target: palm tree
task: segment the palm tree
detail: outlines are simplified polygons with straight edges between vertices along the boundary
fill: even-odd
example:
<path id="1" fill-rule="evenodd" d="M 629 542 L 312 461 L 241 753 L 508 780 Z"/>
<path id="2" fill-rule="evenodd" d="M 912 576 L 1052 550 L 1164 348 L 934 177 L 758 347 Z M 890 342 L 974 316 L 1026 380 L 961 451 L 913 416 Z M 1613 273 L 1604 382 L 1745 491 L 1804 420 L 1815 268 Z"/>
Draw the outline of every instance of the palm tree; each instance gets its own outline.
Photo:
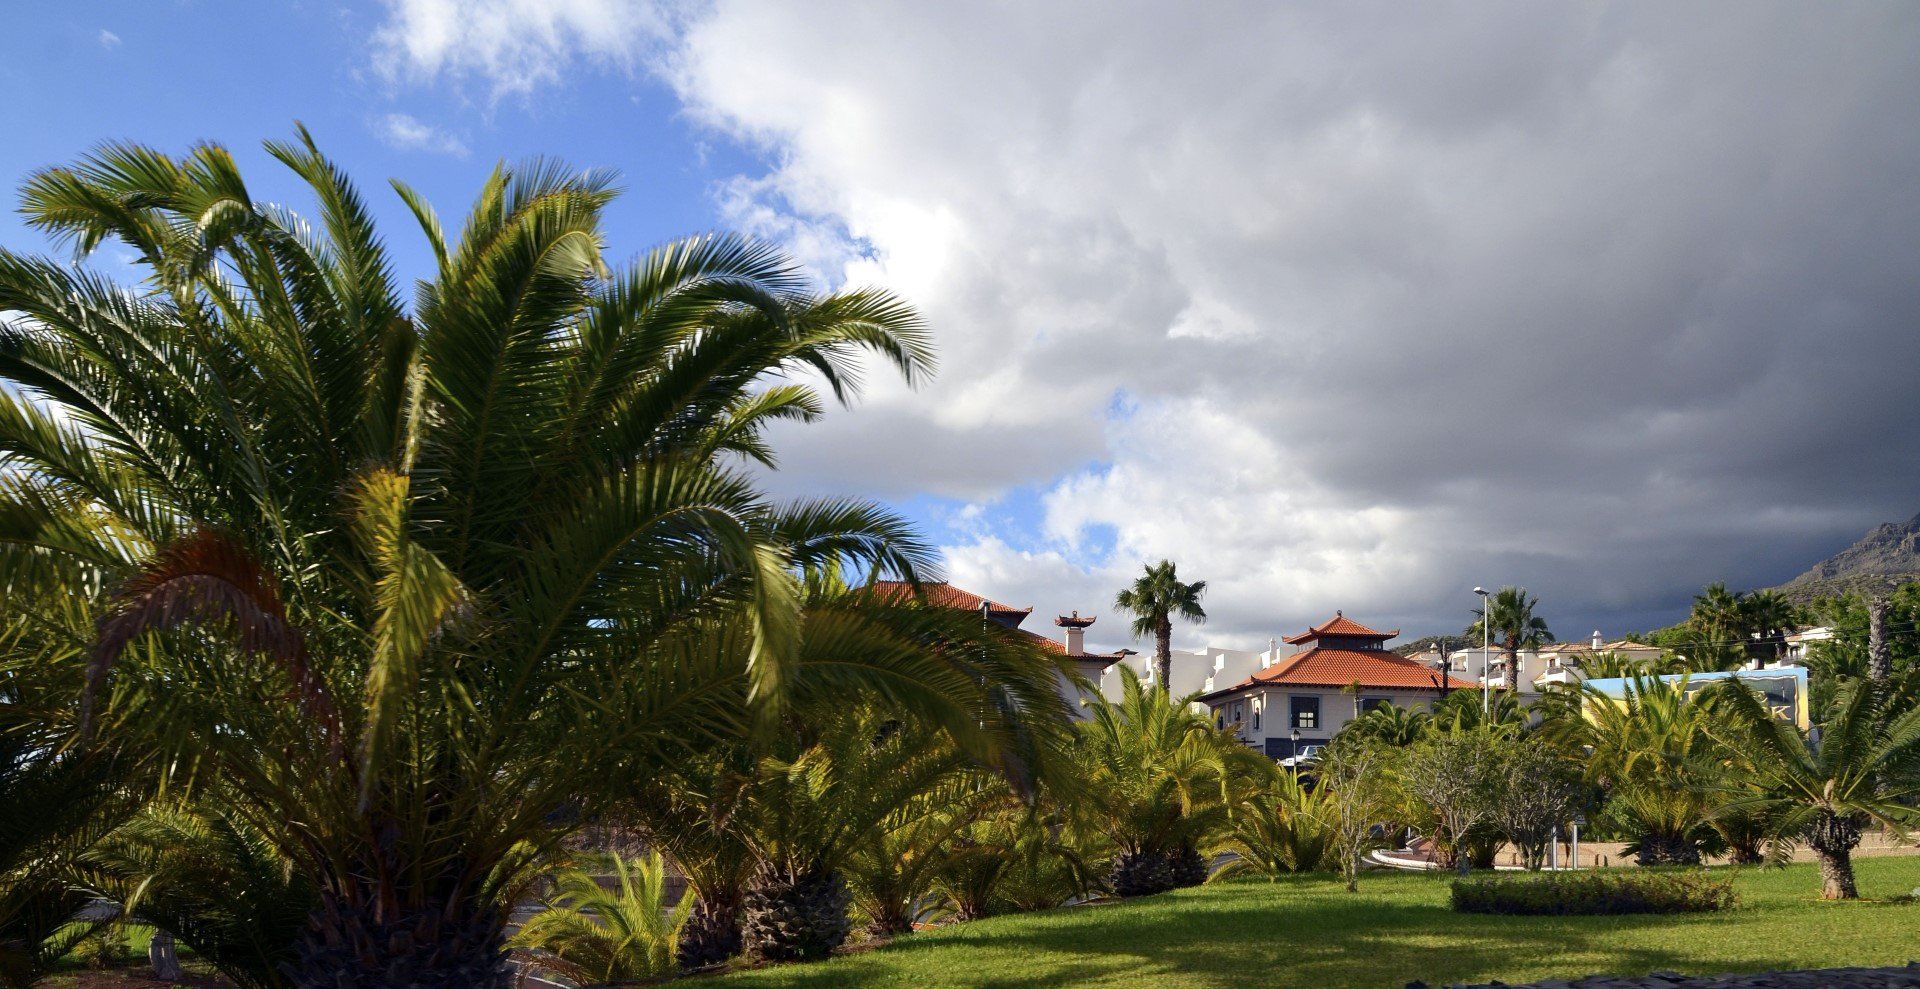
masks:
<path id="1" fill-rule="evenodd" d="M 295 871 L 262 827 L 239 816 L 217 793 L 207 793 L 196 802 L 156 804 L 117 829 L 85 856 L 89 884 L 122 905 L 124 913 L 138 916 L 175 938 L 211 964 L 229 981 L 245 989 L 278 989 L 288 984 L 282 970 L 293 961 L 317 894 L 307 877 Z"/>
<path id="2" fill-rule="evenodd" d="M 1502 588 L 1488 599 L 1483 608 L 1475 610 L 1476 620 L 1464 633 L 1470 640 L 1483 638 L 1483 627 L 1491 629 L 1490 638 L 1504 649 L 1506 660 L 1506 688 L 1509 694 L 1517 692 L 1519 682 L 1518 653 L 1523 649 L 1535 649 L 1554 640 L 1545 620 L 1534 614 L 1540 601 L 1516 585 Z"/>
<path id="3" fill-rule="evenodd" d="M 1149 565 L 1132 586 L 1117 593 L 1115 607 L 1136 616 L 1130 628 L 1135 638 L 1153 635 L 1155 642 L 1155 683 L 1165 691 L 1171 691 L 1170 675 L 1172 622 L 1176 617 L 1195 624 L 1205 623 L 1207 616 L 1200 602 L 1206 590 L 1206 581 L 1184 583 L 1178 580 L 1175 563 L 1164 559 L 1159 564 Z"/>
<path id="4" fill-rule="evenodd" d="M 857 360 L 872 353 L 916 382 L 933 363 L 914 311 L 884 292 L 810 293 L 801 272 L 778 253 L 731 236 L 676 241 L 617 267 L 603 253 L 610 177 L 543 162 L 494 169 L 455 236 L 420 196 L 396 183 L 431 251 L 436 270 L 405 302 L 360 193 L 305 134 L 267 148 L 315 193 L 315 223 L 255 200 L 227 150 L 204 144 L 180 159 L 140 145 L 114 145 L 30 179 L 23 196 L 28 222 L 85 253 L 112 239 L 130 248 L 147 279 L 128 288 L 69 264 L 0 250 L 0 457 L 11 464 L 0 498 L 0 596 L 38 564 L 61 567 L 63 592 L 33 605 L 85 649 L 83 735 L 140 750 L 176 782 L 219 777 L 244 818 L 285 825 L 269 833 L 318 895 L 290 978 L 293 986 L 506 986 L 502 928 L 527 871 L 619 796 L 604 780 L 641 777 L 706 739 L 768 731 L 791 696 L 874 688 L 984 762 L 1001 759 L 1062 713 L 1051 666 L 1009 639 L 944 648 L 882 621 L 853 599 L 807 613 L 799 572 L 835 564 L 919 580 L 933 556 L 897 516 L 859 502 L 769 503 L 740 461 L 773 462 L 766 426 L 820 416 L 826 398 L 788 376 L 805 370 L 835 396 L 850 397 Z"/>
<path id="5" fill-rule="evenodd" d="M 1342 728 L 1340 735 L 1402 747 L 1412 745 L 1426 735 L 1432 728 L 1434 717 L 1430 712 L 1400 707 L 1391 703 L 1383 703 L 1374 707 Z M 1479 714 L 1476 706 L 1474 713 Z"/>
<path id="6" fill-rule="evenodd" d="M 1571 751 L 1584 752 L 1589 781 L 1602 788 L 1615 812 L 1634 832 L 1633 850 L 1642 865 L 1699 863 L 1703 839 L 1711 839 L 1709 815 L 1712 808 L 1703 775 L 1723 753 L 1711 733 L 1716 719 L 1714 695 L 1689 691 L 1686 679 L 1671 681 L 1639 674 L 1628 681 L 1619 697 L 1610 696 L 1587 684 L 1581 685 L 1584 717 L 1555 719 L 1547 737 Z"/>
<path id="7" fill-rule="evenodd" d="M 1182 703 L 1171 702 L 1161 686 L 1147 687 L 1131 677 L 1122 679 L 1124 694 L 1119 701 L 1096 700 L 1079 729 L 1074 750 L 1077 780 L 1071 803 L 1082 838 L 1109 850 L 1109 884 L 1114 894 L 1125 897 L 1150 894 L 1206 880 L 1203 846 L 1225 825 L 1235 774 L 1272 770 L 1269 761 L 1218 732 L 1207 718 Z"/>
<path id="8" fill-rule="evenodd" d="M 1766 822 L 1773 836 L 1787 840 L 1804 839 L 1819 858 L 1823 899 L 1854 899 L 1858 897 L 1851 857 L 1864 824 L 1877 821 L 1898 831 L 1920 822 L 1920 811 L 1911 805 L 1920 788 L 1920 708 L 1910 690 L 1883 691 L 1866 679 L 1841 684 L 1819 733 L 1803 733 L 1790 721 L 1775 717 L 1759 693 L 1734 679 L 1718 689 L 1733 728 L 1724 742 L 1738 756 L 1721 780 L 1728 798 L 1722 812 L 1747 815 Z"/>
<path id="9" fill-rule="evenodd" d="M 616 855 L 613 861 L 613 887 L 604 886 L 597 875 L 581 869 L 565 869 L 554 877 L 554 891 L 541 911 L 530 918 L 509 942 L 513 947 L 538 951 L 537 963 L 583 983 L 623 982 L 658 977 L 676 972 L 676 940 L 691 911 L 693 896 L 689 890 L 676 905 L 666 902 L 666 864 L 657 852 L 633 861 Z"/>
<path id="10" fill-rule="evenodd" d="M 743 900 L 743 930 L 747 957 L 756 960 L 785 961 L 823 958 L 844 941 L 851 929 L 849 866 L 889 848 L 888 835 L 918 815 L 932 814 L 970 798 L 980 779 L 957 750 L 930 744 L 926 736 L 875 710 L 854 709 L 820 717 L 759 763 L 743 833 L 757 863 Z M 890 933 L 897 933 L 913 919 L 892 912 L 916 891 L 867 860 L 869 890 L 888 900 L 876 921 Z M 899 905 L 890 901 L 895 891 L 904 899 Z"/>

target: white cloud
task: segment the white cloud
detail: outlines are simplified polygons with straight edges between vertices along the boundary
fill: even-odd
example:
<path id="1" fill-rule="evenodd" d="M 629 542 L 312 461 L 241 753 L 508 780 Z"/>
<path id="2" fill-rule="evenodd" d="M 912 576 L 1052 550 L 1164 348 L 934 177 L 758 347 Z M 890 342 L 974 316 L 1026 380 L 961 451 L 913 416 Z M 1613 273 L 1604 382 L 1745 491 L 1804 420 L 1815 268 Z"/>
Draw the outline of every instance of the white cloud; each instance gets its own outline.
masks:
<path id="1" fill-rule="evenodd" d="M 791 484 L 896 495 L 933 492 L 988 505 L 1022 485 L 1045 491 L 1039 536 L 987 531 L 949 546 L 955 578 L 1039 610 L 1098 607 L 1140 563 L 1165 554 L 1214 586 L 1217 635 L 1255 641 L 1333 609 L 1430 631 L 1462 626 L 1474 583 L 1524 582 L 1543 594 L 1566 635 L 1636 621 L 1715 577 L 1748 584 L 1782 579 L 1872 522 L 1910 516 L 1920 480 L 1920 422 L 1909 409 L 1920 349 L 1920 298 L 1913 293 L 1920 186 L 1920 18 L 1893 6 L 1756 4 L 1732 21 L 1719 8 L 1664 5 L 1118 5 L 1091 19 L 1079 4 L 840 4 L 830 8 L 741 0 L 673 20 L 617 8 L 636 23 L 519 12 L 516 23 L 395 48 L 392 37 L 422 3 L 401 3 L 382 38 L 416 72 L 483 75 L 507 90 L 551 83 L 573 58 L 630 64 L 668 22 L 681 32 L 654 64 L 701 122 L 770 152 L 771 171 L 729 184 L 720 203 L 737 224 L 783 240 L 838 280 L 886 285 L 921 305 L 939 335 L 943 375 L 917 395 L 877 376 L 864 410 L 781 438 Z M 504 25 L 514 4 L 479 4 Z"/>
<path id="2" fill-rule="evenodd" d="M 97 36 L 97 41 L 102 48 L 110 51 L 120 47 L 122 40 L 116 33 L 106 29 L 101 29 Z"/>
<path id="3" fill-rule="evenodd" d="M 400 150 L 417 150 L 463 157 L 469 153 L 469 149 L 461 139 L 444 130 L 402 113 L 388 113 L 375 123 L 376 134 L 387 144 Z"/>
<path id="4" fill-rule="evenodd" d="M 377 66 L 390 78 L 480 78 L 489 84 L 495 96 L 522 95 L 559 80 L 566 66 L 580 57 L 602 65 L 625 66 L 670 34 L 671 20 L 659 4 L 642 0 L 386 0 L 390 15 L 375 37 Z"/>

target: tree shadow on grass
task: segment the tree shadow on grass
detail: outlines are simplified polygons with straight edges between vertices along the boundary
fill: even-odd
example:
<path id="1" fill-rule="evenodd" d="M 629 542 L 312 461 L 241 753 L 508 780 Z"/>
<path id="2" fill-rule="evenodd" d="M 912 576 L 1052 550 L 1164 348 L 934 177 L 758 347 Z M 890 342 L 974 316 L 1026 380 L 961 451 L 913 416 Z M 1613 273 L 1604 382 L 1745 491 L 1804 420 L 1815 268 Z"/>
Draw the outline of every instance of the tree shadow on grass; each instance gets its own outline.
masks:
<path id="1" fill-rule="evenodd" d="M 1287 878 L 1271 883 L 1240 880 L 1114 906 L 1066 909 L 984 921 L 901 940 L 885 948 L 810 970 L 783 969 L 766 983 L 787 986 L 975 986 L 980 987 L 1183 984 L 1227 987 L 1276 986 L 1400 986 L 1417 978 L 1433 984 L 1608 973 L 1635 975 L 1666 969 L 1689 971 L 1759 970 L 1794 966 L 1793 956 L 1756 943 L 1736 958 L 1696 950 L 1699 945 L 1726 943 L 1732 918 L 1722 915 L 1599 917 L 1499 917 L 1454 914 L 1446 905 L 1445 880 L 1430 877 L 1385 877 L 1364 883 L 1359 894 L 1346 894 L 1322 877 Z"/>

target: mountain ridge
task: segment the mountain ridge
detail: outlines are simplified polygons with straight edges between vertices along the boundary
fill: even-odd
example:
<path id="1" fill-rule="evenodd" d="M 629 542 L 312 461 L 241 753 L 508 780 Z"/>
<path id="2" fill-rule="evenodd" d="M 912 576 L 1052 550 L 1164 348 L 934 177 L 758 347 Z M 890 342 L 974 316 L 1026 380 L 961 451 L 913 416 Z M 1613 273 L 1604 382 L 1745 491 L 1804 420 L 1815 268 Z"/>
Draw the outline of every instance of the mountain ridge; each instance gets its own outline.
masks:
<path id="1" fill-rule="evenodd" d="M 1798 604 L 1817 598 L 1874 589 L 1884 589 L 1899 583 L 1920 579 L 1920 513 L 1905 522 L 1890 522 L 1877 526 L 1851 545 L 1817 563 L 1810 569 L 1786 583 L 1773 588 Z"/>

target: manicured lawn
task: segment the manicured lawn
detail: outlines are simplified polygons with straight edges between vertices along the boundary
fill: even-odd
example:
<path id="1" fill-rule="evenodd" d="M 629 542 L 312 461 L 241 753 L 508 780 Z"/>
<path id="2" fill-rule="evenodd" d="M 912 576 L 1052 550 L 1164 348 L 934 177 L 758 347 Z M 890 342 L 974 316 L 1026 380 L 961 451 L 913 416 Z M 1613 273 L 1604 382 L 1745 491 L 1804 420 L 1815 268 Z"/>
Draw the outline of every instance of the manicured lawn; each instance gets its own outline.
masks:
<path id="1" fill-rule="evenodd" d="M 1637 974 L 1669 969 L 1692 973 L 1905 962 L 1920 957 L 1920 904 L 1818 902 L 1815 867 L 1797 864 L 1784 870 L 1746 870 L 1737 881 L 1742 905 L 1726 913 L 1661 917 L 1515 918 L 1457 915 L 1447 909 L 1447 879 L 1415 874 L 1370 874 L 1352 896 L 1328 879 L 1238 880 L 1121 904 L 994 918 L 907 937 L 879 950 L 840 957 L 823 964 L 769 967 L 701 981 L 710 985 L 837 987 L 1191 986 L 1386 987 L 1397 989 L 1406 982 L 1515 981 L 1598 972 Z M 1879 900 L 1920 888 L 1920 857 L 1858 860 L 1861 895 Z"/>

